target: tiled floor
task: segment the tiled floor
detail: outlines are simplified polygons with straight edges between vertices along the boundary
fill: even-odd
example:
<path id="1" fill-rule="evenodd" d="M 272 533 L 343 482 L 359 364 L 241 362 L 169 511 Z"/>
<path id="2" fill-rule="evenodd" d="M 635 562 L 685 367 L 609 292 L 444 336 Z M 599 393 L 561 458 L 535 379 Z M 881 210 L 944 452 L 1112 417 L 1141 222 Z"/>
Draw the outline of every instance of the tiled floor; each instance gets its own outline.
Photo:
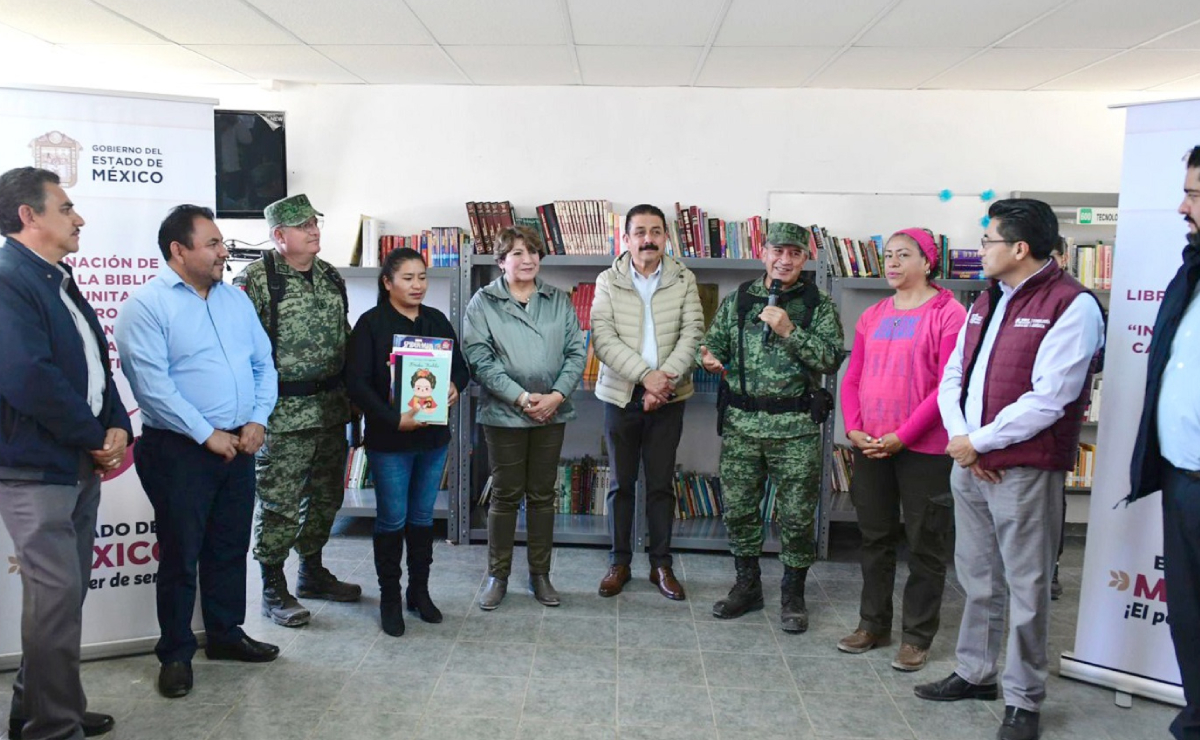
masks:
<path id="1" fill-rule="evenodd" d="M 647 566 L 640 562 L 625 594 L 604 600 L 594 593 L 607 561 L 602 550 L 557 549 L 552 574 L 565 602 L 553 610 L 536 605 L 516 576 L 501 609 L 485 614 L 472 604 L 484 573 L 485 547 L 439 544 L 435 552 L 433 596 L 447 617 L 440 626 L 409 619 L 405 637 L 389 638 L 378 629 L 377 599 L 369 537 L 360 522 L 342 523 L 324 558 L 335 572 L 363 584 L 366 595 L 359 605 L 309 603 L 316 614 L 308 627 L 288 630 L 258 615 L 258 577 L 251 577 L 249 634 L 281 645 L 282 657 L 267 666 L 218 663 L 196 656 L 194 692 L 182 700 L 165 700 L 154 691 L 157 664 L 152 655 L 91 662 L 82 669 L 92 708 L 118 716 L 114 740 L 278 738 L 424 739 L 687 740 L 805 738 L 993 738 L 1003 709 L 1003 701 L 935 704 L 915 699 L 910 686 L 949 674 L 962 597 L 951 577 L 930 665 L 917 675 L 891 670 L 892 647 L 859 656 L 838 654 L 834 643 L 856 626 L 859 573 L 852 555 L 817 564 L 808 583 L 811 630 L 800 636 L 777 630 L 779 562 L 765 558 L 763 567 L 771 595 L 767 610 L 729 623 L 710 617 L 711 604 L 729 588 L 732 566 L 727 556 L 683 553 L 675 561 L 690 598 L 681 604 L 663 599 L 646 580 Z M 1043 738 L 1131 739 L 1163 737 L 1176 709 L 1138 698 L 1128 711 L 1113 706 L 1113 692 L 1051 675 L 1043 717 Z M 1072 645 L 1083 545 L 1070 545 L 1060 574 L 1068 592 L 1054 607 L 1050 645 L 1055 656 Z"/>

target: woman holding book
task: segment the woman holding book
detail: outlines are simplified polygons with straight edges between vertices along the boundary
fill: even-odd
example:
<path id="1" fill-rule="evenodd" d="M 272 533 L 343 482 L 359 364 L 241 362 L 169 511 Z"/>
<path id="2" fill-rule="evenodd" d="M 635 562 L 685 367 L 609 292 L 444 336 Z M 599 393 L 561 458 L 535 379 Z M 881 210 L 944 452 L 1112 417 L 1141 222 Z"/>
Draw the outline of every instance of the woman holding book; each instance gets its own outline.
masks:
<path id="1" fill-rule="evenodd" d="M 404 247 L 388 254 L 381 267 L 378 304 L 360 317 L 352 332 L 347 361 L 347 387 L 350 398 L 365 417 L 364 445 L 374 482 L 377 507 L 373 539 L 375 565 L 380 588 L 381 627 L 388 635 L 401 636 L 405 630 L 400 590 L 401 562 L 407 539 L 409 580 L 406 596 L 407 607 L 425 622 L 440 623 L 443 617 L 430 598 L 428 584 L 433 545 L 433 511 L 447 457 L 450 438 L 449 426 L 423 423 L 414 418 L 424 407 L 405 408 L 396 389 L 395 374 L 404 372 L 392 364 L 394 335 L 455 339 L 451 355 L 448 401 L 451 406 L 458 400 L 458 390 L 469 382 L 470 374 L 451 323 L 440 310 L 423 304 L 427 289 L 427 269 L 420 253 Z M 408 377 L 399 377 L 402 384 L 410 382 Z"/>
<path id="2" fill-rule="evenodd" d="M 940 374 L 951 354 L 967 313 L 951 292 L 931 281 L 939 266 L 939 250 L 930 231 L 910 227 L 891 236 L 882 253 L 885 278 L 895 293 L 866 310 L 857 323 L 852 353 L 841 388 L 842 418 L 855 451 L 850 493 L 862 535 L 862 586 L 859 629 L 837 643 L 840 651 L 859 654 L 890 643 L 897 544 L 905 537 L 910 550 L 909 573 L 903 596 L 902 645 L 891 667 L 910 672 L 924 668 L 930 646 L 938 629 L 953 515 L 949 479 L 953 460 L 944 453 L 948 442 L 936 403 Z"/>
<path id="3" fill-rule="evenodd" d="M 478 291 L 469 301 L 464 318 L 464 351 L 476 379 L 483 387 L 477 414 L 488 446 L 492 480 L 491 502 L 488 514 L 488 579 L 478 604 L 486 611 L 498 607 L 506 593 L 520 504 L 525 499 L 529 586 L 536 600 L 549 607 L 561 602 L 549 579 L 553 539 L 555 482 L 566 422 L 576 417 L 569 397 L 581 381 L 586 355 L 585 342 L 569 295 L 537 278 L 545 249 L 537 233 L 523 226 L 501 229 L 495 238 L 494 251 L 502 275 Z"/>

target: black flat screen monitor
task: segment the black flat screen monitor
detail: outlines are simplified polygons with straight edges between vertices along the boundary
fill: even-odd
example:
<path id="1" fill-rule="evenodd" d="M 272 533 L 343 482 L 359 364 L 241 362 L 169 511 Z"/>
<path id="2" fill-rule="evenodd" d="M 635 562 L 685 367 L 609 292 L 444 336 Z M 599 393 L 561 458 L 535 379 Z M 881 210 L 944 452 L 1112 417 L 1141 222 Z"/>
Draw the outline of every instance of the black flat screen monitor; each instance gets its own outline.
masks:
<path id="1" fill-rule="evenodd" d="M 262 219 L 265 206 L 287 196 L 287 176 L 284 112 L 215 110 L 216 216 L 222 218 Z"/>

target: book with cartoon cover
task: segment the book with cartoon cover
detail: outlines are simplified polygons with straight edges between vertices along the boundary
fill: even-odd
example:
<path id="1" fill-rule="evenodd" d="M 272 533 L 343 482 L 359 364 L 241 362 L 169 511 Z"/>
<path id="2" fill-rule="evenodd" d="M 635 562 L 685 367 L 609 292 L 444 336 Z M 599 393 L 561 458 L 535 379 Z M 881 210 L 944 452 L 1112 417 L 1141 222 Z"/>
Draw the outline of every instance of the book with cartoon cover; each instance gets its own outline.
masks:
<path id="1" fill-rule="evenodd" d="M 393 338 L 393 348 L 390 359 L 391 371 L 391 385 L 390 402 L 402 413 L 416 410 L 415 420 L 429 424 L 447 425 L 449 417 L 449 389 L 451 381 L 451 368 L 453 340 L 436 337 L 426 337 L 396 334 Z"/>

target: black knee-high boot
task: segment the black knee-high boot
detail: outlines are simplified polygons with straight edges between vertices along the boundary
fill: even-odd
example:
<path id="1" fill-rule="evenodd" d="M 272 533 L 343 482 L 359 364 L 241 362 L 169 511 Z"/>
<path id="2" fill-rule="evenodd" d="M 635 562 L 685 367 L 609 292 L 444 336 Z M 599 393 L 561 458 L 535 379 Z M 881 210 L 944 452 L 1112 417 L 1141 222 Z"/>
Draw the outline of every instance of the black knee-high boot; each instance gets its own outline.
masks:
<path id="1" fill-rule="evenodd" d="M 434 536 L 432 527 L 410 526 L 406 528 L 408 576 L 408 584 L 406 594 L 407 607 L 409 611 L 417 613 L 422 621 L 429 623 L 441 623 L 444 617 L 431 600 L 428 588 L 430 569 L 433 557 L 433 542 Z"/>
<path id="2" fill-rule="evenodd" d="M 373 539 L 374 561 L 380 589 L 380 606 L 381 626 L 384 632 L 392 636 L 402 636 L 405 631 L 402 597 L 400 583 L 402 572 L 402 560 L 405 536 L 405 531 L 402 529 L 394 532 L 375 533 Z"/>

